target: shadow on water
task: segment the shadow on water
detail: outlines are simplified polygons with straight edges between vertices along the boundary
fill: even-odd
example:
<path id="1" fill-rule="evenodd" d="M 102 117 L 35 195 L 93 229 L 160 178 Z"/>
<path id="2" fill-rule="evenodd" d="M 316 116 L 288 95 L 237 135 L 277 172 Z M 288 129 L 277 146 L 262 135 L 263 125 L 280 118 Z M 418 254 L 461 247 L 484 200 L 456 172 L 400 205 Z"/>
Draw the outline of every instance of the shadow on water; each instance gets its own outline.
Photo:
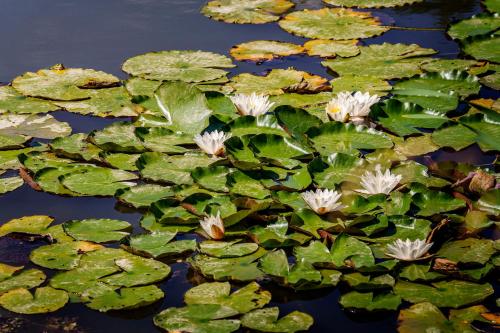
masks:
<path id="1" fill-rule="evenodd" d="M 303 43 L 305 39 L 288 34 L 275 24 L 253 25 L 234 25 L 210 20 L 198 13 L 204 0 L 3 0 L 0 15 L 0 39 L 4 48 L 0 61 L 0 82 L 9 82 L 17 75 L 63 62 L 67 67 L 82 67 L 98 69 L 125 77 L 120 68 L 122 62 L 129 57 L 149 51 L 172 49 L 199 49 L 227 54 L 232 45 L 251 40 L 267 39 Z M 185 264 L 173 263 L 173 276 L 159 285 L 166 293 L 164 300 L 143 309 L 102 314 L 78 304 L 70 304 L 54 314 L 37 316 L 14 316 L 0 309 L 0 332 L 107 332 L 111 329 L 121 333 L 156 332 L 152 319 L 154 314 L 169 306 L 181 306 L 184 292 L 194 283 L 202 282 Z M 444 30 L 451 22 L 471 16 L 481 10 L 480 1 L 460 0 L 428 0 L 423 3 L 392 9 L 378 9 L 373 11 L 387 24 L 403 27 L 438 28 L 443 31 L 411 31 L 394 29 L 376 38 L 363 40 L 364 44 L 391 42 L 417 43 L 440 51 L 437 57 L 456 57 L 459 53 L 459 46 L 445 35 Z M 128 221 L 134 225 L 135 232 L 141 232 L 138 223 L 141 213 L 117 205 L 114 198 L 73 198 L 56 196 L 34 191 L 25 185 L 16 191 L 0 196 L 0 223 L 25 215 L 42 214 L 53 216 L 58 224 L 71 219 L 98 218 L 114 218 Z M 370 316 L 345 313 L 338 304 L 339 288 L 303 293 L 272 287 L 274 305 L 279 305 L 283 314 L 296 310 L 310 312 L 316 319 L 312 331 L 319 333 L 337 331 L 366 332 L 391 332 L 396 330 L 396 313 L 381 313 Z M 331 78 L 317 58 L 295 56 L 258 65 L 241 61 L 232 73 L 248 72 L 261 73 L 273 68 L 294 67 Z M 41 239 L 34 242 L 12 238 L 1 238 L 0 243 L 0 261 L 17 265 L 29 265 L 29 251 L 44 243 Z M 490 164 L 495 157 L 483 154 L 474 145 L 458 153 L 442 150 L 432 154 L 434 161 L 453 160 L 479 164 Z M 114 120 L 76 115 L 64 112 L 54 112 L 56 118 L 70 123 L 75 133 L 103 128 Z M 321 0 L 296 0 L 298 9 L 323 7 Z M 481 97 L 497 97 L 497 92 L 483 87 Z"/>

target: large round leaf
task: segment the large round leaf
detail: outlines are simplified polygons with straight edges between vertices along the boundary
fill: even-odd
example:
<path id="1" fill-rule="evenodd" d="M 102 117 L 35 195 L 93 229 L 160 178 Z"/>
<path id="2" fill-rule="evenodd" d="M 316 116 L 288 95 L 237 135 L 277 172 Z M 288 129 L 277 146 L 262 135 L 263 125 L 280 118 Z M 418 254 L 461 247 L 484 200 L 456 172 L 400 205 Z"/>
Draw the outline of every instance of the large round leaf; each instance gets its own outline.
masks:
<path id="1" fill-rule="evenodd" d="M 123 230 L 131 229 L 131 225 L 126 221 L 107 219 L 88 219 L 84 220 L 74 220 L 65 222 L 63 226 L 66 233 L 77 240 L 99 242 L 103 242 L 118 241 L 127 236 L 129 233 Z"/>
<path id="2" fill-rule="evenodd" d="M 102 149 L 106 151 L 130 153 L 133 152 L 141 152 L 146 150 L 143 145 L 142 141 L 135 135 L 136 128 L 132 124 L 124 122 L 115 122 L 101 130 L 92 132 L 89 136 L 90 141 Z"/>
<path id="3" fill-rule="evenodd" d="M 150 285 L 148 286 L 144 286 L 128 288 L 122 288 L 117 291 L 111 290 L 91 299 L 91 301 L 85 305 L 90 308 L 102 312 L 106 312 L 112 310 L 128 310 L 146 306 L 160 300 L 164 297 L 163 291 L 154 285 Z"/>
<path id="4" fill-rule="evenodd" d="M 71 68 L 67 69 L 57 67 L 49 69 L 43 69 L 36 72 L 28 72 L 16 78 L 12 82 L 12 86 L 21 93 L 26 96 L 39 97 L 55 100 L 68 101 L 85 99 L 91 96 L 93 89 L 98 88 L 104 88 L 117 85 L 119 83 L 119 79 L 112 75 L 103 72 L 90 69 Z"/>
<path id="5" fill-rule="evenodd" d="M 312 317 L 305 313 L 297 311 L 292 312 L 283 317 L 278 319 L 279 315 L 279 307 L 270 307 L 272 308 L 258 309 L 246 314 L 241 319 L 241 323 L 244 327 L 263 332 L 288 333 L 293 333 L 299 331 L 304 331 L 308 330 L 314 321 Z"/>
<path id="6" fill-rule="evenodd" d="M 50 287 L 36 288 L 34 296 L 27 289 L 21 288 L 12 290 L 0 296 L 0 305 L 10 311 L 22 314 L 36 314 L 53 312 L 63 307 L 69 300 L 68 294 L 62 290 L 57 290 Z"/>
<path id="7" fill-rule="evenodd" d="M 15 177 L 0 178 L 0 194 L 3 194 L 8 192 L 13 191 L 23 185 L 24 183 L 23 179 L 20 177 L 15 176 Z"/>
<path id="8" fill-rule="evenodd" d="M 293 2 L 286 0 L 211 0 L 202 9 L 201 11 L 204 15 L 216 20 L 223 21 L 229 23 L 237 23 L 242 24 L 246 23 L 259 24 L 277 21 L 279 18 L 279 14 L 283 13 L 294 6 Z"/>
<path id="9" fill-rule="evenodd" d="M 377 94 L 375 95 L 382 96 L 387 95 L 392 88 L 388 81 L 374 76 L 369 76 L 353 75 L 350 74 L 341 76 L 330 81 L 330 83 L 332 86 L 332 92 L 337 93 L 348 91 L 353 92 L 357 91 L 370 93 L 372 95 Z"/>
<path id="10" fill-rule="evenodd" d="M 340 297 L 339 302 L 344 308 L 355 309 L 364 309 L 369 311 L 384 310 L 397 310 L 401 302 L 401 298 L 397 295 L 390 293 L 384 293 L 375 295 L 371 292 L 365 292 L 365 293 L 354 291 L 352 291 L 346 294 L 345 294 Z"/>
<path id="11" fill-rule="evenodd" d="M 176 232 L 170 232 L 165 231 L 161 232 L 153 232 L 150 234 L 142 234 L 133 236 L 127 241 L 128 245 L 126 248 L 131 250 L 131 252 L 142 254 L 146 256 L 157 258 L 178 256 L 195 251 L 196 249 L 196 240 L 184 240 L 172 241 L 176 235 Z"/>
<path id="12" fill-rule="evenodd" d="M 358 40 L 343 40 L 339 41 L 324 39 L 315 39 L 317 40 L 312 40 L 305 43 L 304 47 L 308 54 L 312 56 L 329 57 L 339 56 L 344 57 L 349 57 L 358 55 L 360 51 L 357 45 Z"/>
<path id="13" fill-rule="evenodd" d="M 393 7 L 406 5 L 424 1 L 422 0 L 322 0 L 331 5 L 346 7 L 372 8 L 387 7 Z"/>
<path id="14" fill-rule="evenodd" d="M 379 35 L 391 28 L 386 26 L 381 26 L 380 21 L 366 12 L 358 12 L 347 9 L 331 8 L 324 8 L 317 10 L 308 10 L 293 12 L 285 16 L 279 23 L 280 27 L 289 32 L 302 37 L 313 38 L 342 40 L 373 37 Z"/>
<path id="15" fill-rule="evenodd" d="M 239 61 L 249 60 L 254 61 L 260 61 L 271 60 L 274 58 L 287 56 L 302 53 L 303 51 L 302 46 L 290 43 L 276 41 L 258 40 L 239 44 L 233 47 L 230 51 L 232 57 Z"/>
<path id="16" fill-rule="evenodd" d="M 147 208 L 153 203 L 165 197 L 173 195 L 173 190 L 169 187 L 153 184 L 143 184 L 125 189 L 121 189 L 116 192 L 116 196 L 119 200 L 137 208 Z"/>
<path id="17" fill-rule="evenodd" d="M 34 215 L 32 216 L 27 216 L 11 220 L 5 223 L 0 226 L 0 237 L 7 235 L 11 233 L 17 233 L 35 235 L 48 235 L 48 228 L 54 219 L 48 216 L 40 215 Z"/>
<path id="18" fill-rule="evenodd" d="M 101 246 L 90 242 L 80 241 L 75 242 L 65 242 L 42 246 L 32 251 L 30 255 L 30 259 L 33 263 L 46 268 L 64 270 L 68 270 L 74 268 L 78 265 L 81 256 L 84 253 L 97 250 L 103 247 Z"/>
<path id="19" fill-rule="evenodd" d="M 127 59 L 123 64 L 122 69 L 129 74 L 153 80 L 178 80 L 188 82 L 197 82 L 213 80 L 224 76 L 227 72 L 218 68 L 229 68 L 234 67 L 231 60 L 225 56 L 216 53 L 200 51 L 182 51 L 172 50 L 170 51 L 150 52 Z"/>
<path id="20" fill-rule="evenodd" d="M 12 272 L 8 273 L 8 276 L 4 276 L 0 284 L 0 295 L 11 290 L 16 290 L 20 288 L 25 289 L 23 288 L 30 289 L 36 287 L 42 284 L 46 280 L 46 275 L 41 271 L 37 269 L 30 269 L 17 272 Z"/>
<path id="21" fill-rule="evenodd" d="M 451 25 L 448 30 L 448 34 L 455 39 L 464 39 L 468 37 L 486 34 L 496 30 L 500 27 L 500 22 L 498 14 L 491 15 L 487 14 L 480 14 L 472 17 L 468 19 L 463 20 Z"/>
<path id="22" fill-rule="evenodd" d="M 36 137 L 44 139 L 53 139 L 59 137 L 63 137 L 71 134 L 71 128 L 69 124 L 65 122 L 61 122 L 57 120 L 52 116 L 48 114 L 44 115 L 28 114 L 8 114 L 0 114 L 0 130 L 3 135 L 22 135 Z"/>
<path id="23" fill-rule="evenodd" d="M 57 110 L 58 108 L 57 106 L 48 101 L 24 96 L 10 86 L 2 86 L 0 89 L 0 114 L 9 112 L 12 113 L 25 113 L 29 114 L 40 113 L 44 113 Z"/>
<path id="24" fill-rule="evenodd" d="M 485 35 L 470 37 L 463 41 L 463 51 L 474 58 L 480 60 L 485 60 L 498 63 L 500 62 L 500 37 L 497 33 L 490 35 Z"/>

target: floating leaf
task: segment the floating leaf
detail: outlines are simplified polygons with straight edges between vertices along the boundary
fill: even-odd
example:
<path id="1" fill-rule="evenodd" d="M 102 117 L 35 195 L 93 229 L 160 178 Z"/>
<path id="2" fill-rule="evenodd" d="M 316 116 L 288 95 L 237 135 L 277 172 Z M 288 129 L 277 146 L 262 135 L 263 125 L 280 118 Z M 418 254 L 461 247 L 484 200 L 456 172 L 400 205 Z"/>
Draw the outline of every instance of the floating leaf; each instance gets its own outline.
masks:
<path id="1" fill-rule="evenodd" d="M 76 267 L 78 264 L 83 253 L 94 251 L 103 247 L 99 245 L 90 242 L 80 241 L 75 242 L 65 242 L 42 246 L 32 251 L 30 255 L 30 259 L 33 263 L 46 268 L 62 270 L 68 270 Z"/>
<path id="2" fill-rule="evenodd" d="M 385 133 L 374 130 L 361 125 L 356 125 L 349 123 L 345 124 L 340 122 L 328 122 L 318 127 L 314 127 L 308 130 L 306 134 L 311 140 L 316 150 L 322 154 L 327 155 L 338 152 L 351 153 L 356 152 L 356 149 L 392 148 L 393 144 L 389 137 Z"/>
<path id="3" fill-rule="evenodd" d="M 494 241 L 486 239 L 467 238 L 463 240 L 458 240 L 446 243 L 440 249 L 437 254 L 439 256 L 455 262 L 467 264 L 467 263 L 484 265 L 489 260 L 491 256 L 497 252 L 494 245 Z"/>
<path id="4" fill-rule="evenodd" d="M 62 290 L 57 290 L 50 287 L 36 288 L 34 296 L 27 289 L 21 288 L 12 290 L 0 296 L 0 305 L 10 311 L 22 314 L 37 314 L 53 312 L 63 307 L 69 300 L 68 294 Z"/>
<path id="5" fill-rule="evenodd" d="M 279 319 L 279 307 L 272 307 L 271 308 L 267 308 L 255 310 L 244 315 L 241 319 L 242 326 L 253 330 L 265 332 L 284 332 L 291 333 L 308 330 L 313 323 L 313 318 L 309 315 L 305 313 L 297 311 L 294 311 Z"/>
<path id="6" fill-rule="evenodd" d="M 195 304 L 180 308 L 169 308 L 159 313 L 153 319 L 155 325 L 169 332 L 204 333 L 230 333 L 239 329 L 240 325 L 240 321 L 235 319 L 223 319 L 236 315 L 237 311 L 231 308 L 225 307 L 215 304 Z"/>
<path id="7" fill-rule="evenodd" d="M 355 291 L 348 292 L 350 293 L 345 294 L 340 297 L 339 302 L 344 308 L 357 309 L 364 309 L 368 311 L 385 310 L 397 310 L 401 302 L 401 298 L 397 295 L 390 293 L 386 293 L 374 295 L 375 294 L 371 292 L 363 293 Z"/>
<path id="8" fill-rule="evenodd" d="M 173 50 L 169 51 L 150 52 L 127 59 L 123 64 L 122 69 L 129 74 L 142 77 L 147 79 L 167 81 L 170 80 L 179 80 L 187 82 L 197 82 L 213 80 L 223 77 L 227 72 L 219 68 L 229 68 L 234 67 L 231 60 L 225 56 L 216 53 L 200 51 L 182 51 Z"/>
<path id="9" fill-rule="evenodd" d="M 483 2 L 487 9 L 491 12 L 500 13 L 500 4 L 498 0 L 484 0 Z"/>
<path id="10" fill-rule="evenodd" d="M 7 222 L 0 226 L 0 237 L 7 235 L 11 233 L 18 233 L 34 235 L 47 235 L 49 225 L 55 220 L 49 216 L 37 215 L 33 216 L 27 216 L 16 219 L 13 219 Z"/>
<path id="11" fill-rule="evenodd" d="M 140 154 L 113 153 L 106 153 L 100 152 L 100 156 L 105 162 L 105 163 L 114 168 L 119 169 L 125 171 L 138 171 L 136 164 L 137 160 L 140 158 Z"/>
<path id="12" fill-rule="evenodd" d="M 332 92 L 339 93 L 345 91 L 350 91 L 352 92 L 357 91 L 364 92 L 368 92 L 373 95 L 374 94 L 381 96 L 387 95 L 392 88 L 389 82 L 380 78 L 373 76 L 355 75 L 347 74 L 334 79 L 330 83 L 332 86 Z"/>
<path id="13" fill-rule="evenodd" d="M 99 131 L 92 132 L 89 136 L 90 141 L 105 151 L 122 152 L 128 153 L 133 152 L 141 152 L 145 150 L 142 142 L 135 134 L 136 128 L 129 123 L 115 122 L 114 123 Z"/>
<path id="14" fill-rule="evenodd" d="M 300 233 L 295 233 L 287 234 L 288 228 L 288 222 L 284 219 L 280 219 L 274 223 L 270 224 L 265 227 L 257 225 L 250 228 L 249 231 L 250 236 L 254 241 L 260 245 L 265 248 L 273 248 L 300 245 L 308 241 L 310 237 Z"/>
<path id="15" fill-rule="evenodd" d="M 142 184 L 140 185 L 125 189 L 119 189 L 116 193 L 116 197 L 121 201 L 131 205 L 137 208 L 144 208 L 148 207 L 153 203 L 163 198 L 173 195 L 173 190 L 169 187 L 162 186 L 154 184 Z"/>
<path id="16" fill-rule="evenodd" d="M 267 291 L 263 290 L 256 282 L 252 282 L 236 291 L 230 294 L 231 290 L 231 285 L 227 282 L 215 282 L 211 283 L 204 283 L 188 290 L 184 296 L 185 303 L 189 305 L 198 304 L 216 304 L 224 307 L 228 307 L 233 309 L 240 313 L 246 313 L 255 309 L 261 308 L 271 301 L 271 294 Z"/>
<path id="17" fill-rule="evenodd" d="M 38 286 L 42 284 L 46 279 L 46 275 L 41 271 L 37 269 L 27 269 L 29 270 L 24 270 L 16 274 L 12 273 L 9 277 L 4 277 L 0 283 L 0 295 L 11 290 L 16 290 L 20 288 L 25 288 L 30 289 Z"/>
<path id="18" fill-rule="evenodd" d="M 44 115 L 26 114 L 0 114 L 0 130 L 2 131 L 2 135 L 20 135 L 31 136 L 46 139 L 52 139 L 69 135 L 71 132 L 71 128 L 68 123 L 58 121 L 52 116 L 48 114 Z"/>
<path id="19" fill-rule="evenodd" d="M 230 171 L 226 166 L 211 166 L 204 168 L 200 167 L 196 168 L 192 171 L 191 176 L 195 182 L 204 188 L 210 190 L 220 192 L 228 192 L 229 190 L 226 184 L 227 180 L 227 176 Z"/>
<path id="20" fill-rule="evenodd" d="M 20 177 L 15 176 L 15 177 L 0 178 L 0 194 L 3 194 L 8 192 L 13 191 L 23 185 L 24 183 L 23 179 Z"/>
<path id="21" fill-rule="evenodd" d="M 481 35 L 489 33 L 496 30 L 500 28 L 500 24 L 498 14 L 491 15 L 483 13 L 474 16 L 468 19 L 462 20 L 454 24 L 452 24 L 448 30 L 448 35 L 455 39 L 464 39 L 473 36 Z"/>
<path id="22" fill-rule="evenodd" d="M 228 174 L 228 183 L 227 183 L 230 187 L 230 193 L 235 194 L 242 196 L 247 196 L 253 198 L 259 199 L 263 199 L 270 196 L 270 192 L 257 180 L 246 174 L 240 171 L 236 171 Z"/>
<path id="23" fill-rule="evenodd" d="M 97 242 L 105 242 L 118 241 L 127 236 L 129 233 L 123 230 L 131 229 L 131 225 L 125 221 L 109 219 L 87 219 L 83 220 L 74 220 L 65 222 L 63 226 L 66 233 L 77 240 Z"/>
<path id="24" fill-rule="evenodd" d="M 496 33 L 491 35 L 485 35 L 470 37 L 463 41 L 463 51 L 474 58 L 480 60 L 485 60 L 495 62 L 500 62 L 500 36 Z"/>
<path id="25" fill-rule="evenodd" d="M 357 47 L 358 40 L 353 40 L 337 41 L 325 39 L 318 39 L 309 41 L 303 45 L 309 56 L 332 57 L 336 56 L 347 57 L 355 56 L 360 53 L 358 46 Z"/>
<path id="26" fill-rule="evenodd" d="M 479 209 L 492 215 L 496 215 L 500 214 L 500 189 L 493 189 L 486 192 L 481 196 L 477 202 L 477 205 Z M 1 231 L 1 226 L 0 229 Z"/>
<path id="27" fill-rule="evenodd" d="M 93 298 L 90 302 L 85 305 L 90 308 L 102 312 L 106 312 L 112 310 L 128 310 L 146 306 L 160 300 L 164 297 L 163 291 L 154 285 L 147 286 L 143 286 L 130 288 L 122 288 L 117 291 L 111 290 L 98 296 Z"/>
<path id="28" fill-rule="evenodd" d="M 432 58 L 427 62 L 426 62 L 421 65 L 421 69 L 427 72 L 436 72 L 459 71 L 467 71 L 469 74 L 474 75 L 480 74 L 488 70 L 488 63 L 474 60 L 466 59 L 450 59 L 436 58 Z"/>
<path id="29" fill-rule="evenodd" d="M 424 0 L 323 0 L 328 4 L 337 6 L 348 7 L 371 8 L 390 7 L 394 7 L 406 5 L 421 2 Z"/>
<path id="30" fill-rule="evenodd" d="M 36 72 L 28 72 L 16 78 L 12 82 L 12 86 L 21 93 L 26 96 L 38 97 L 63 101 L 82 100 L 90 97 L 93 91 L 92 89 L 103 88 L 118 85 L 119 79 L 112 75 L 103 72 L 90 69 L 70 68 L 67 69 L 58 67 L 54 67 L 50 69 L 43 69 Z"/>
<path id="31" fill-rule="evenodd" d="M 316 10 L 308 10 L 293 12 L 285 16 L 279 23 L 280 27 L 289 32 L 296 35 L 308 38 L 312 38 L 342 40 L 373 37 L 383 33 L 391 28 L 381 25 L 380 21 L 367 12 L 358 12 L 347 9 L 339 8 L 323 8 Z M 349 25 L 349 29 L 344 28 Z"/>
<path id="32" fill-rule="evenodd" d="M 150 257 L 157 258 L 182 255 L 196 250 L 196 240 L 186 240 L 172 241 L 176 234 L 175 232 L 168 232 L 165 231 L 161 232 L 153 232 L 149 234 L 134 235 L 127 242 L 133 253 L 134 252 L 143 253 Z"/>
<path id="33" fill-rule="evenodd" d="M 248 60 L 253 61 L 260 61 L 271 60 L 274 58 L 288 56 L 301 53 L 303 52 L 303 48 L 299 45 L 275 41 L 260 40 L 258 41 L 253 41 L 235 45 L 230 51 L 231 56 L 240 61 Z"/>
<path id="34" fill-rule="evenodd" d="M 373 276 L 361 274 L 361 273 L 356 272 L 354 273 L 346 274 L 342 276 L 343 281 L 345 281 L 351 288 L 362 291 L 366 290 L 383 289 L 391 289 L 395 283 L 395 279 L 389 274 L 385 274 L 377 276 Z"/>
<path id="35" fill-rule="evenodd" d="M 356 156 L 342 153 L 334 153 L 327 157 L 320 157 L 316 158 L 309 163 L 309 169 L 314 179 L 314 182 L 322 188 L 335 188 L 335 186 L 345 181 L 357 182 L 364 171 L 365 165 L 364 161 Z"/>
<path id="36" fill-rule="evenodd" d="M 57 154 L 68 158 L 80 160 L 91 161 L 98 161 L 101 149 L 87 141 L 87 134 L 82 133 L 78 133 L 67 137 L 57 138 L 53 140 L 50 144 L 51 149 Z"/>
<path id="37" fill-rule="evenodd" d="M 289 92 L 309 92 L 307 93 L 322 91 L 327 89 L 327 80 L 319 76 L 310 74 L 309 73 L 292 69 L 273 69 L 265 76 L 261 76 L 245 73 L 234 76 L 227 85 L 233 89 L 238 93 L 248 94 L 253 93 L 269 95 L 280 95 Z"/>
<path id="38" fill-rule="evenodd" d="M 241 243 L 240 240 L 237 240 L 229 242 L 213 241 L 208 240 L 199 244 L 200 252 L 208 255 L 213 257 L 222 258 L 240 257 L 244 256 L 249 255 L 257 251 L 259 247 L 256 243 Z"/>
<path id="39" fill-rule="evenodd" d="M 480 78 L 480 83 L 488 87 L 496 90 L 500 90 L 500 72 L 496 72 L 494 73 Z"/>
<path id="40" fill-rule="evenodd" d="M 30 97 L 26 97 L 21 94 L 16 90 L 10 86 L 0 86 L 0 114 L 4 113 L 23 114 L 27 114 L 46 113 L 60 109 L 55 105 L 48 101 L 34 98 Z"/>
<path id="41" fill-rule="evenodd" d="M 269 162 L 278 166 L 290 169 L 299 165 L 297 159 L 312 154 L 312 151 L 307 147 L 302 145 L 292 139 L 286 138 L 282 136 L 273 134 L 260 134 L 250 138 L 249 146 L 254 152 L 255 156 L 268 160 Z"/>
<path id="42" fill-rule="evenodd" d="M 324 220 L 316 214 L 311 210 L 307 209 L 301 209 L 295 211 L 291 222 L 293 227 L 307 234 L 312 236 L 317 239 L 321 238 L 318 231 L 323 230 L 328 231 L 338 226 L 338 223 L 334 223 Z"/>
<path id="43" fill-rule="evenodd" d="M 489 283 L 479 284 L 459 280 L 445 281 L 432 283 L 432 286 L 407 282 L 399 280 L 394 289 L 397 295 L 406 301 L 413 303 L 426 302 L 430 302 L 439 307 L 447 307 L 456 308 L 482 301 L 487 297 L 493 293 L 493 289 Z"/>
<path id="44" fill-rule="evenodd" d="M 161 127 L 146 128 L 142 127 L 136 129 L 135 133 L 143 143 L 144 147 L 152 151 L 171 153 L 183 153 L 189 150 L 179 145 L 193 144 L 193 136 L 172 131 L 172 130 Z"/>
<path id="45" fill-rule="evenodd" d="M 408 266 L 404 267 L 399 275 L 400 277 L 412 282 L 419 282 L 432 281 L 441 279 L 445 277 L 445 275 L 431 270 L 430 268 L 430 264 L 413 264 Z"/>
<path id="46" fill-rule="evenodd" d="M 421 72 L 420 65 L 430 59 L 424 56 L 435 54 L 437 51 L 427 48 L 423 48 L 415 44 L 395 44 L 383 43 L 360 47 L 360 53 L 358 56 L 349 58 L 339 58 L 323 61 L 322 64 L 341 76 L 349 75 L 364 76 L 371 76 L 383 79 L 390 79 L 410 77 Z"/>
<path id="47" fill-rule="evenodd" d="M 276 21 L 280 18 L 278 16 L 294 6 L 293 2 L 286 0 L 211 0 L 201 10 L 202 14 L 213 19 L 230 23 L 235 23 L 242 24 L 246 23 L 259 24 Z"/>

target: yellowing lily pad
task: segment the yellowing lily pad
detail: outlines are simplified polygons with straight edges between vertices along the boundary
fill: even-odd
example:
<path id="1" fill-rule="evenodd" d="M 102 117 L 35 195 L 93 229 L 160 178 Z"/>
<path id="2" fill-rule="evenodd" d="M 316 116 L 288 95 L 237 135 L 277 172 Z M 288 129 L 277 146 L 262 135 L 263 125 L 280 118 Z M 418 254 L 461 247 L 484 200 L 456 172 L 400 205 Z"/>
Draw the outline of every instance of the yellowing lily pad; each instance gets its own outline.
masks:
<path id="1" fill-rule="evenodd" d="M 2 86 L 0 89 L 0 114 L 9 112 L 12 113 L 25 113 L 30 114 L 51 112 L 60 108 L 48 101 L 40 99 L 29 97 L 24 96 L 16 90 L 10 86 Z"/>
<path id="2" fill-rule="evenodd" d="M 296 35 L 308 38 L 343 40 L 373 37 L 388 31 L 391 27 L 382 26 L 379 20 L 371 15 L 369 12 L 359 12 L 348 9 L 334 8 L 324 8 L 317 10 L 307 10 L 293 12 L 285 16 L 279 23 L 280 27 L 289 32 Z"/>
<path id="3" fill-rule="evenodd" d="M 149 305 L 165 297 L 163 291 L 154 285 L 144 286 L 127 288 L 123 288 L 116 291 L 112 289 L 102 294 L 92 298 L 90 302 L 86 304 L 89 308 L 97 310 L 101 312 L 106 312 L 112 310 L 126 310 L 133 309 Z"/>
<path id="4" fill-rule="evenodd" d="M 68 294 L 64 290 L 59 290 L 49 287 L 42 287 L 37 289 L 36 288 L 34 295 L 30 293 L 27 289 L 21 288 L 12 290 L 0 296 L 0 305 L 10 311 L 22 314 L 36 314 L 53 312 L 63 307 L 69 300 Z"/>
<path id="5" fill-rule="evenodd" d="M 378 77 L 371 76 L 357 75 L 344 75 L 330 81 L 332 88 L 332 93 L 339 93 L 345 91 L 356 92 L 354 91 L 367 92 L 371 94 L 371 95 L 386 96 L 392 88 L 388 81 L 385 80 Z"/>
<path id="6" fill-rule="evenodd" d="M 65 122 L 61 122 L 57 120 L 52 116 L 48 114 L 43 115 L 29 114 L 15 114 L 7 113 L 5 114 L 0 114 L 0 130 L 3 135 L 18 135 L 31 136 L 46 139 L 53 139 L 59 137 L 63 137 L 71 134 L 71 128 L 69 124 Z"/>
<path id="7" fill-rule="evenodd" d="M 358 46 L 357 47 L 358 40 L 347 40 L 339 41 L 324 39 L 315 39 L 317 40 L 312 40 L 305 43 L 304 47 L 308 55 L 314 56 L 327 57 L 333 57 L 337 56 L 346 57 L 356 56 L 360 52 Z"/>
<path id="8" fill-rule="evenodd" d="M 394 7 L 406 5 L 425 1 L 423 0 L 322 0 L 326 3 L 332 5 L 346 7 L 370 8 L 390 7 Z"/>
<path id="9" fill-rule="evenodd" d="M 286 0 L 211 0 L 201 10 L 202 14 L 213 19 L 230 23 L 237 23 L 242 24 L 246 23 L 259 24 L 276 21 L 280 18 L 278 16 L 294 6 L 293 2 Z"/>
<path id="10" fill-rule="evenodd" d="M 64 67 L 54 66 L 53 68 L 40 70 L 36 73 L 32 72 L 28 72 L 14 79 L 11 86 L 26 96 L 45 98 L 55 100 L 66 101 L 79 100 L 89 98 L 92 93 L 92 89 L 103 88 L 118 85 L 119 79 L 112 75 L 103 72 L 90 69 L 71 68 L 65 69 Z"/>
<path id="11" fill-rule="evenodd" d="M 38 215 L 28 216 L 16 219 L 13 219 L 4 224 L 0 226 L 0 236 L 4 236 L 11 233 L 18 233 L 34 235 L 48 235 L 48 226 L 52 223 L 54 219 L 48 216 Z"/>
<path id="12" fill-rule="evenodd" d="M 286 43 L 277 41 L 271 41 L 262 40 L 258 41 L 253 41 L 235 45 L 230 51 L 231 56 L 235 58 L 236 60 L 241 61 L 245 60 L 258 61 L 272 60 L 274 58 L 287 56 L 302 53 L 303 51 L 302 46 L 290 43 Z"/>
<path id="13" fill-rule="evenodd" d="M 270 308 L 258 309 L 244 315 L 241 320 L 242 326 L 258 331 L 265 332 L 274 332 L 293 333 L 299 331 L 304 331 L 308 330 L 314 321 L 312 317 L 305 313 L 297 311 L 292 312 L 283 317 L 278 319 L 279 315 L 279 307 L 272 307 Z"/>

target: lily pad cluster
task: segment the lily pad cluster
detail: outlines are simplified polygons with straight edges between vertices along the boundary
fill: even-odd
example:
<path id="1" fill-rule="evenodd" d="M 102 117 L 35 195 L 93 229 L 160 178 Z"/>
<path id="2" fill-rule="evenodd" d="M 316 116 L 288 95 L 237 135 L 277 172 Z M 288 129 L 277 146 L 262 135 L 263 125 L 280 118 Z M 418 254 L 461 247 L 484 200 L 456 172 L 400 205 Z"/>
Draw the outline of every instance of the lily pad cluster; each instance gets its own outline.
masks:
<path id="1" fill-rule="evenodd" d="M 163 299 L 161 284 L 171 274 L 171 259 L 188 266 L 201 283 L 186 292 L 183 306 L 165 308 L 154 317 L 155 325 L 170 332 L 233 332 L 241 328 L 265 332 L 292 332 L 308 330 L 313 324 L 312 316 L 298 310 L 280 317 L 279 308 L 268 305 L 272 299 L 265 286 L 278 286 L 296 291 L 323 289 L 326 293 L 339 286 L 339 307 L 354 312 L 399 311 L 400 332 L 416 332 L 451 327 L 470 332 L 473 321 L 486 321 L 492 316 L 484 305 L 494 292 L 490 278 L 498 272 L 500 244 L 488 235 L 497 226 L 500 209 L 497 162 L 484 166 L 453 162 L 436 162 L 422 157 L 437 151 L 461 150 L 474 144 L 491 155 L 500 152 L 499 106 L 497 100 L 476 98 L 481 86 L 496 87 L 495 15 L 479 16 L 450 27 L 449 36 L 460 39 L 464 52 L 477 59 L 432 59 L 436 51 L 413 44 L 377 44 L 357 46 L 357 38 L 375 36 L 389 29 L 368 13 L 330 7 L 314 11 L 291 12 L 278 23 L 286 30 L 301 36 L 322 39 L 305 42 L 304 46 L 257 41 L 239 45 L 230 51 L 235 59 L 260 60 L 300 53 L 329 58 L 321 63 L 339 76 L 332 80 L 291 68 L 271 70 L 263 76 L 245 72 L 228 78 L 230 68 L 235 66 L 229 57 L 211 52 L 170 50 L 143 54 L 125 60 L 122 69 L 131 76 L 124 81 L 104 72 L 59 66 L 21 75 L 0 90 L 0 194 L 20 188 L 24 182 L 34 190 L 65 196 L 108 196 L 143 214 L 139 233 L 127 221 L 93 218 L 55 222 L 48 216 L 28 216 L 1 222 L 0 237 L 23 236 L 48 242 L 32 251 L 29 258 L 37 268 L 28 269 L 0 264 L 0 305 L 11 312 L 30 314 L 52 312 L 73 301 L 102 312 L 140 308 Z M 275 21 L 294 5 L 287 1 L 248 1 L 222 0 L 209 2 L 202 11 L 206 16 L 232 23 L 262 23 Z M 90 133 L 71 133 L 71 128 L 48 113 L 60 109 L 87 115 L 127 117 Z M 382 1 L 378 5 L 393 6 L 416 1 Z M 350 7 L 353 1 L 327 1 L 333 5 Z M 359 1 L 358 7 L 375 7 L 373 1 Z M 357 109 L 342 114 L 343 106 Z"/>

